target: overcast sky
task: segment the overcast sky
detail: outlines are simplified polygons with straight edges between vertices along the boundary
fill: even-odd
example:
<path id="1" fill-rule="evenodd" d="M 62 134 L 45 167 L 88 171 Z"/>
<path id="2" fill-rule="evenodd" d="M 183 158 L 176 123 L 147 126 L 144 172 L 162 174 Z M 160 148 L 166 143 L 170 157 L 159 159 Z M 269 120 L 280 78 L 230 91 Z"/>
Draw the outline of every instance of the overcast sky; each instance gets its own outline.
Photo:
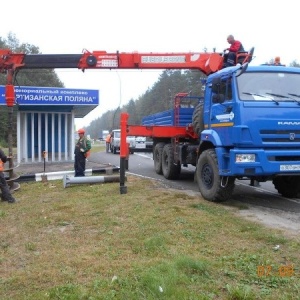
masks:
<path id="1" fill-rule="evenodd" d="M 2 5 L 0 36 L 6 38 L 9 32 L 14 33 L 21 43 L 27 43 L 38 46 L 42 54 L 80 54 L 84 48 L 90 51 L 103 50 L 113 53 L 117 51 L 124 52 L 202 52 L 205 47 L 210 51 L 215 47 L 220 52 L 228 46 L 226 39 L 228 34 L 232 34 L 243 43 L 245 50 L 255 46 L 255 58 L 251 64 L 260 64 L 270 60 L 276 56 L 280 56 L 282 63 L 288 64 L 294 60 L 300 62 L 300 44 L 298 36 L 299 21 L 299 12 L 293 0 L 277 1 L 264 1 L 253 0 L 249 2 L 235 0 L 227 1 L 215 0 L 211 1 L 191 0 L 178 1 L 170 0 L 125 0 L 103 1 L 99 0 L 81 1 L 54 0 L 50 1 L 32 0 L 15 0 Z M 95 89 L 100 90 L 100 105 L 81 120 L 76 120 L 77 127 L 86 126 L 106 111 L 127 103 L 131 98 L 136 99 L 141 95 L 157 81 L 161 71 L 149 70 L 88 70 L 84 73 L 78 70 L 68 69 L 57 70 L 57 74 L 64 83 L 66 88 Z"/>

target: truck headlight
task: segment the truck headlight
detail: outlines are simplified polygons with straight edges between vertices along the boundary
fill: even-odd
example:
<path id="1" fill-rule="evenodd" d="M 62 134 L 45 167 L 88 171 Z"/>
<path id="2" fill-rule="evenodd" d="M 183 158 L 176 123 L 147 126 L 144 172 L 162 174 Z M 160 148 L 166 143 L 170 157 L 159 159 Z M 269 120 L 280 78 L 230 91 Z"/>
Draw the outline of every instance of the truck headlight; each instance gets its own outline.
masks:
<path id="1" fill-rule="evenodd" d="M 255 162 L 255 154 L 236 154 L 236 158 L 235 161 L 236 163 L 240 163 Z"/>

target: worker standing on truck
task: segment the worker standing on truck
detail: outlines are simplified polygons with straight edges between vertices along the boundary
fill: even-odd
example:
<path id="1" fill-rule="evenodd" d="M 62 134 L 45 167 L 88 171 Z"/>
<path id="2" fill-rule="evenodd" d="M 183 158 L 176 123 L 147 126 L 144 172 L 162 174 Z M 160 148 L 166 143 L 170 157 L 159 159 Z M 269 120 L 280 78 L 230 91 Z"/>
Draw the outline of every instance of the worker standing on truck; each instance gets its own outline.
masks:
<path id="1" fill-rule="evenodd" d="M 78 177 L 85 176 L 85 173 L 86 159 L 90 152 L 91 147 L 91 143 L 90 140 L 85 137 L 85 131 L 84 129 L 80 129 L 78 130 L 79 138 L 76 144 L 74 152 L 75 156 L 74 168 L 75 170 L 75 177 Z"/>
<path id="2" fill-rule="evenodd" d="M 6 181 L 3 171 L 4 171 L 4 163 L 10 159 L 12 158 L 7 156 L 6 156 L 3 151 L 4 150 L 0 149 L 0 183 L 1 195 L 1 199 L 2 201 L 6 201 L 9 203 L 15 203 L 16 201 L 14 197 L 11 194 L 9 186 Z"/>
<path id="3" fill-rule="evenodd" d="M 110 148 L 111 139 L 112 135 L 112 133 L 109 133 L 106 137 L 105 142 L 106 140 L 106 153 L 108 153 Z"/>
<path id="4" fill-rule="evenodd" d="M 275 57 L 274 61 L 274 65 L 283 66 L 285 65 L 281 64 L 281 61 L 279 56 L 278 56 L 276 57 Z"/>
<path id="5" fill-rule="evenodd" d="M 241 42 L 237 40 L 235 40 L 233 35 L 228 35 L 227 40 L 231 47 L 224 49 L 224 61 L 223 67 L 228 67 L 236 65 L 236 56 L 238 52 L 245 52 L 245 51 Z M 225 52 L 229 51 L 226 54 Z"/>

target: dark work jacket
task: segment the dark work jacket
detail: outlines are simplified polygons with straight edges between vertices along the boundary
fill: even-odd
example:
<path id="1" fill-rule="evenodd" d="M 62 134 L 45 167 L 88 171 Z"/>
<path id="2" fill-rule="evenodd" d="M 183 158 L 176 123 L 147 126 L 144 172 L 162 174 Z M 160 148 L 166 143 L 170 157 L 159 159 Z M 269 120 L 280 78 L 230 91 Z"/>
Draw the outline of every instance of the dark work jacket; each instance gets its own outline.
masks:
<path id="1" fill-rule="evenodd" d="M 0 149 L 0 158 L 4 164 L 5 163 L 7 162 L 7 157 L 4 153 L 2 149 Z"/>
<path id="2" fill-rule="evenodd" d="M 78 139 L 78 140 L 75 147 L 74 154 L 77 155 L 80 153 L 83 155 L 89 150 L 91 149 L 91 142 L 85 137 L 81 138 L 83 139 Z M 80 149 L 84 149 L 84 152 L 81 152 Z"/>

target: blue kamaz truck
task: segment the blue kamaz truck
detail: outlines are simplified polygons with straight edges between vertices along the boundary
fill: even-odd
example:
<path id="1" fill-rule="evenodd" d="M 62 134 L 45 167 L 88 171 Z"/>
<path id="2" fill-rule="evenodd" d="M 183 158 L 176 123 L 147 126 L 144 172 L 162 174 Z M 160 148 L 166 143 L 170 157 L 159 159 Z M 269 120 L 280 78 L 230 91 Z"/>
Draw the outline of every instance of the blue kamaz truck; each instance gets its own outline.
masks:
<path id="1" fill-rule="evenodd" d="M 208 76 L 205 84 L 204 99 L 195 97 L 194 102 L 187 105 L 188 100 L 183 101 L 183 107 L 179 101 L 184 98 L 189 99 L 188 95 L 176 95 L 174 109 L 145 117 L 142 122 L 145 129 L 139 133 L 153 138 L 153 152 L 154 166 L 157 173 L 162 174 L 169 179 L 174 179 L 179 176 L 181 168 L 190 164 L 195 166 L 195 177 L 202 195 L 205 199 L 212 201 L 224 201 L 230 198 L 234 189 L 236 179 L 248 179 L 259 182 L 272 181 L 278 192 L 285 197 L 296 197 L 300 191 L 300 68 L 268 65 L 252 66 L 245 64 L 223 69 Z"/>

